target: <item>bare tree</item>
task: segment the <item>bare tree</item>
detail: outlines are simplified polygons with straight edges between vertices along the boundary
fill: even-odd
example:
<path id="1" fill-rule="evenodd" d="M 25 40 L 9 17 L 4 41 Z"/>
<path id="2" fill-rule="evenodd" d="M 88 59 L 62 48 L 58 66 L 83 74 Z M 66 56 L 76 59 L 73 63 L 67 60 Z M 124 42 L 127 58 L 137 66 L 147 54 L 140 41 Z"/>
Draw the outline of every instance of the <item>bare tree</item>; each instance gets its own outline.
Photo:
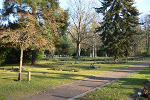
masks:
<path id="1" fill-rule="evenodd" d="M 90 31 L 91 26 L 93 21 L 93 17 L 92 17 L 94 10 L 91 6 L 92 3 L 88 2 L 85 2 L 85 0 L 73 0 L 69 1 L 70 3 L 70 12 L 71 16 L 69 17 L 71 17 L 70 22 L 71 23 L 68 30 L 68 34 L 69 32 L 71 36 L 75 42 L 77 46 L 76 51 L 76 57 L 80 56 L 80 50 L 81 42 L 88 38 L 90 38 L 92 37 L 89 37 Z"/>
<path id="2" fill-rule="evenodd" d="M 97 21 L 96 19 L 94 22 L 93 20 L 90 30 L 90 34 L 88 34 L 90 38 L 88 38 L 84 41 L 82 41 L 82 48 L 86 49 L 90 49 L 91 53 L 90 56 L 94 58 L 95 57 L 97 57 L 97 48 L 101 46 L 102 45 L 101 40 L 98 32 L 97 34 L 95 31 L 95 29 L 100 25 Z M 96 18 L 94 17 L 93 17 L 94 19 Z"/>
<path id="3" fill-rule="evenodd" d="M 150 44 L 150 15 L 146 15 L 144 19 L 144 30 L 146 34 L 145 33 L 146 37 L 146 51 L 148 55 L 149 50 L 150 46 L 149 48 Z"/>
<path id="4" fill-rule="evenodd" d="M 134 40 L 132 45 L 131 48 L 131 56 L 137 56 L 142 55 L 140 54 L 144 51 L 142 50 L 146 50 L 146 46 L 142 44 L 145 44 L 146 42 L 145 34 L 144 30 L 141 30 L 143 29 L 139 26 L 138 26 L 134 28 L 136 29 L 134 30 L 136 30 L 138 34 L 132 36 Z"/>

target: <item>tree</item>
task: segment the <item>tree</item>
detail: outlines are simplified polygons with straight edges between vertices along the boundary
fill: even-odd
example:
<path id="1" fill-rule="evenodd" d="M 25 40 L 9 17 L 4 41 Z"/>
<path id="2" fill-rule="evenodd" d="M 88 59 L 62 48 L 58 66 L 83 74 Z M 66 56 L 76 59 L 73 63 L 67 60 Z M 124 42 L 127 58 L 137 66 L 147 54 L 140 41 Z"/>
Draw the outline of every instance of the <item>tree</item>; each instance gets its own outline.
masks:
<path id="1" fill-rule="evenodd" d="M 76 57 L 80 56 L 80 48 L 81 42 L 88 38 L 89 38 L 87 34 L 91 33 L 90 32 L 90 30 L 89 29 L 91 24 L 93 20 L 93 18 L 91 17 L 93 13 L 92 14 L 92 9 L 93 9 L 90 5 L 90 3 L 87 3 L 83 0 L 76 0 L 72 1 L 68 1 L 71 2 L 70 6 L 71 16 L 70 14 L 71 19 L 70 24 L 68 31 L 68 32 L 71 36 L 75 42 L 77 46 L 76 49 Z"/>
<path id="2" fill-rule="evenodd" d="M 102 3 L 102 7 L 98 8 L 98 11 L 103 14 L 103 21 L 101 24 L 102 26 L 98 28 L 98 31 L 102 31 L 102 35 L 101 33 L 103 45 L 104 49 L 109 56 L 114 56 L 114 60 L 117 60 L 119 56 L 129 56 L 129 50 L 131 45 L 133 41 L 132 35 L 136 34 L 136 30 L 134 30 L 134 26 L 135 27 L 139 24 L 138 19 L 139 12 L 138 11 L 136 8 L 136 7 L 133 6 L 134 2 L 133 0 L 103 0 Z"/>
<path id="3" fill-rule="evenodd" d="M 66 21 L 63 19 L 63 15 L 62 17 L 59 22 L 58 20 L 57 22 L 59 14 L 56 9 L 55 11 L 54 9 L 58 6 L 58 1 L 56 4 L 55 1 L 48 0 L 38 0 L 37 2 L 33 2 L 32 0 L 25 1 L 23 2 L 19 0 L 8 0 L 4 2 L 4 8 L 1 13 L 2 15 L 2 20 L 8 20 L 9 23 L 9 19 L 10 14 L 13 14 L 16 19 L 17 20 L 13 23 L 11 24 L 14 24 L 18 27 L 10 27 L 10 23 L 6 27 L 2 26 L 1 25 L 0 34 L 1 45 L 2 43 L 4 47 L 5 45 L 5 44 L 9 43 L 12 45 L 11 46 L 19 48 L 21 50 L 20 59 L 19 75 L 18 80 L 21 80 L 21 71 L 23 54 L 23 50 L 26 50 L 27 48 L 36 49 L 41 49 L 41 51 L 43 47 L 48 49 L 52 51 L 54 51 L 54 44 L 53 40 L 55 36 L 56 37 L 58 33 L 58 29 L 61 25 L 64 26 L 61 23 L 61 21 Z"/>
<path id="4" fill-rule="evenodd" d="M 74 45 L 72 41 L 72 37 L 71 39 L 70 35 L 64 35 L 59 38 L 59 42 L 56 46 L 55 54 L 60 55 L 72 55 L 74 52 Z"/>
<path id="5" fill-rule="evenodd" d="M 48 20 L 51 20 L 55 22 L 56 23 L 57 23 L 57 26 L 53 26 L 54 25 L 56 25 L 52 23 L 48 23 L 46 24 L 50 25 L 51 27 L 50 27 L 46 29 L 48 30 L 47 31 L 48 31 L 51 33 L 52 32 L 53 28 L 52 31 L 51 29 L 52 26 L 54 28 L 57 28 L 53 30 L 58 30 L 53 32 L 54 33 L 58 32 L 57 33 L 57 38 L 55 35 L 55 39 L 53 38 L 54 45 L 57 46 L 59 39 L 60 38 L 65 34 L 68 26 L 69 25 L 67 21 L 68 21 L 69 17 L 68 10 L 64 10 L 62 9 L 58 6 L 58 2 L 56 2 L 50 1 L 54 3 L 52 4 L 56 6 L 52 6 L 52 8 L 51 8 L 53 13 L 48 17 L 50 17 Z M 36 51 L 37 51 L 36 49 L 32 51 L 32 59 L 33 57 L 32 61 L 32 64 L 37 64 Z M 51 51 L 50 51 L 53 55 L 54 54 L 54 50 L 53 52 Z M 43 20 L 47 20 L 47 17 L 46 18 Z M 50 38 L 53 36 L 49 35 L 47 35 L 51 37 Z M 54 19 L 50 19 L 51 17 Z M 55 16 L 53 17 L 51 16 Z M 51 31 L 49 31 L 49 30 L 51 30 Z"/>
<path id="6" fill-rule="evenodd" d="M 97 56 L 97 48 L 101 46 L 102 44 L 100 40 L 100 38 L 99 33 L 95 33 L 95 28 L 98 28 L 96 27 L 100 26 L 98 22 L 95 20 L 94 22 L 93 20 L 90 30 L 90 34 L 87 34 L 89 35 L 87 36 L 91 38 L 88 38 L 85 40 L 81 42 L 82 48 L 84 48 L 84 50 L 89 49 L 91 51 L 93 52 L 90 52 L 90 56 L 94 57 L 93 58 Z M 94 19 L 95 19 L 94 15 L 93 18 Z"/>
<path id="7" fill-rule="evenodd" d="M 135 31 L 136 30 L 138 34 L 133 35 L 132 37 L 134 41 L 133 42 L 131 48 L 131 56 L 139 56 L 143 53 L 141 52 L 145 52 L 146 48 L 146 46 L 142 44 L 145 44 L 146 41 L 144 29 L 143 31 L 142 28 L 140 26 L 136 26 L 138 27 L 135 27 Z"/>
<path id="8" fill-rule="evenodd" d="M 147 55 L 149 53 L 150 39 L 150 15 L 145 15 L 145 18 L 143 19 L 144 21 L 144 28 L 146 41 L 146 49 Z"/>
<path id="9" fill-rule="evenodd" d="M 66 39 L 67 39 L 67 35 L 66 34 L 67 28 L 69 24 L 67 21 L 69 20 L 69 15 L 68 10 L 62 10 L 61 12 L 63 13 L 60 15 L 63 15 L 65 20 L 66 21 L 62 22 L 61 23 L 65 24 L 59 28 L 59 30 L 57 38 L 56 37 L 54 43 L 55 41 L 55 44 L 56 51 L 59 55 L 62 48 L 64 51 L 65 49 L 70 47 L 69 46 Z M 61 19 L 61 16 L 60 17 Z"/>

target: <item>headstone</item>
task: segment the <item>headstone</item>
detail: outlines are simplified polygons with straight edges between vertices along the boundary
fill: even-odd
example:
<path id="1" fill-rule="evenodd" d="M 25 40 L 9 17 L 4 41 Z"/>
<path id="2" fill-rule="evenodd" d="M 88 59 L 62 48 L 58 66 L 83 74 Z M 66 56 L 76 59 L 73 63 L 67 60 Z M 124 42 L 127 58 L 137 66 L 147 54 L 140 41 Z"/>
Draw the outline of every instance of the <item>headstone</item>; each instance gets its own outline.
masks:
<path id="1" fill-rule="evenodd" d="M 91 67 L 96 68 L 100 67 L 100 66 L 92 64 L 91 63 Z"/>
<path id="2" fill-rule="evenodd" d="M 81 62 L 75 61 L 75 64 L 79 64 Z"/>

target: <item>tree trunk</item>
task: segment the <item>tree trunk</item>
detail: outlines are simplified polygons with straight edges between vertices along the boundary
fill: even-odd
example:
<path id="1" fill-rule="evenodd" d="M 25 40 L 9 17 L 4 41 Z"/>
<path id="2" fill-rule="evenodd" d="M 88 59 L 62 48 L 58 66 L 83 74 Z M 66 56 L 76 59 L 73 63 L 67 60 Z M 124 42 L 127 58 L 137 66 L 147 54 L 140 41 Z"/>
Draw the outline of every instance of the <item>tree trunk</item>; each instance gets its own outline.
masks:
<path id="1" fill-rule="evenodd" d="M 92 58 L 94 58 L 94 46 L 93 44 L 92 51 Z"/>
<path id="2" fill-rule="evenodd" d="M 90 57 L 92 57 L 92 50 L 90 50 Z"/>
<path id="3" fill-rule="evenodd" d="M 149 51 L 149 34 L 147 34 L 147 55 Z"/>
<path id="4" fill-rule="evenodd" d="M 32 50 L 32 63 L 33 65 L 37 64 L 37 50 Z"/>
<path id="5" fill-rule="evenodd" d="M 96 49 L 97 51 L 96 46 L 96 39 L 95 37 L 94 44 L 94 56 L 96 59 L 97 56 L 97 54 Z"/>
<path id="6" fill-rule="evenodd" d="M 79 55 L 79 43 L 77 43 L 76 53 L 76 57 L 80 56 Z"/>
<path id="7" fill-rule="evenodd" d="M 128 61 L 126 56 L 126 63 Z"/>
<path id="8" fill-rule="evenodd" d="M 118 60 L 118 56 L 115 55 L 114 60 L 116 63 Z"/>
<path id="9" fill-rule="evenodd" d="M 21 48 L 20 61 L 19 72 L 18 81 L 21 81 L 21 71 L 22 67 L 23 55 L 23 49 Z"/>
<path id="10" fill-rule="evenodd" d="M 84 56 L 86 56 L 86 49 L 84 49 Z"/>
<path id="11" fill-rule="evenodd" d="M 96 45 L 94 46 L 95 50 L 95 59 L 97 56 L 97 52 Z"/>
<path id="12" fill-rule="evenodd" d="M 106 51 L 105 53 L 105 57 L 108 57 Z"/>
<path id="13" fill-rule="evenodd" d="M 78 54 L 80 57 L 81 48 L 81 44 L 79 44 L 79 52 L 78 53 L 80 54 Z"/>

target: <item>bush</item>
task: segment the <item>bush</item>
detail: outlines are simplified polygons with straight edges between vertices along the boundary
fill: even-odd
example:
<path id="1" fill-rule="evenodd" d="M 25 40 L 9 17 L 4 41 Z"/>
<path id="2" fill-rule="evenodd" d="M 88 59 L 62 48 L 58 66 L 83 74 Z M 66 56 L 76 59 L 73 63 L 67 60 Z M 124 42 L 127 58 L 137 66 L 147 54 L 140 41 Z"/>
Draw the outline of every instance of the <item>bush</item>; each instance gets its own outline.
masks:
<path id="1" fill-rule="evenodd" d="M 83 56 L 90 56 L 90 51 L 87 49 L 88 50 L 82 49 L 81 50 L 80 55 Z"/>
<path id="2" fill-rule="evenodd" d="M 37 51 L 37 61 L 38 61 L 42 58 L 44 57 L 44 51 Z"/>
<path id="3" fill-rule="evenodd" d="M 6 57 L 11 50 L 13 48 L 1 47 L 0 50 L 0 65 L 4 63 L 6 58 Z"/>
<path id="4" fill-rule="evenodd" d="M 148 57 L 150 55 L 146 52 L 143 52 L 142 55 L 144 57 Z"/>
<path id="5" fill-rule="evenodd" d="M 104 50 L 101 49 L 97 51 L 97 56 L 101 57 L 104 56 L 105 56 L 105 54 Z"/>
<path id="6" fill-rule="evenodd" d="M 20 63 L 20 50 L 13 48 L 12 47 L 9 53 L 7 53 L 5 60 L 5 62 L 3 63 L 8 64 L 15 64 Z M 27 51 L 26 49 L 23 53 L 23 63 L 27 63 L 31 62 L 32 56 L 32 52 L 29 48 Z"/>
<path id="7" fill-rule="evenodd" d="M 5 64 L 16 64 L 20 63 L 20 50 L 18 49 L 5 47 L 1 47 L 0 50 L 0 65 Z M 26 49 L 28 50 L 24 50 L 23 55 L 23 63 L 31 63 L 32 59 L 32 50 L 30 49 Z M 37 61 L 39 61 L 43 56 L 44 58 L 44 51 L 37 51 Z"/>
<path id="8" fill-rule="evenodd" d="M 76 56 L 76 53 L 73 53 L 72 56 Z"/>

